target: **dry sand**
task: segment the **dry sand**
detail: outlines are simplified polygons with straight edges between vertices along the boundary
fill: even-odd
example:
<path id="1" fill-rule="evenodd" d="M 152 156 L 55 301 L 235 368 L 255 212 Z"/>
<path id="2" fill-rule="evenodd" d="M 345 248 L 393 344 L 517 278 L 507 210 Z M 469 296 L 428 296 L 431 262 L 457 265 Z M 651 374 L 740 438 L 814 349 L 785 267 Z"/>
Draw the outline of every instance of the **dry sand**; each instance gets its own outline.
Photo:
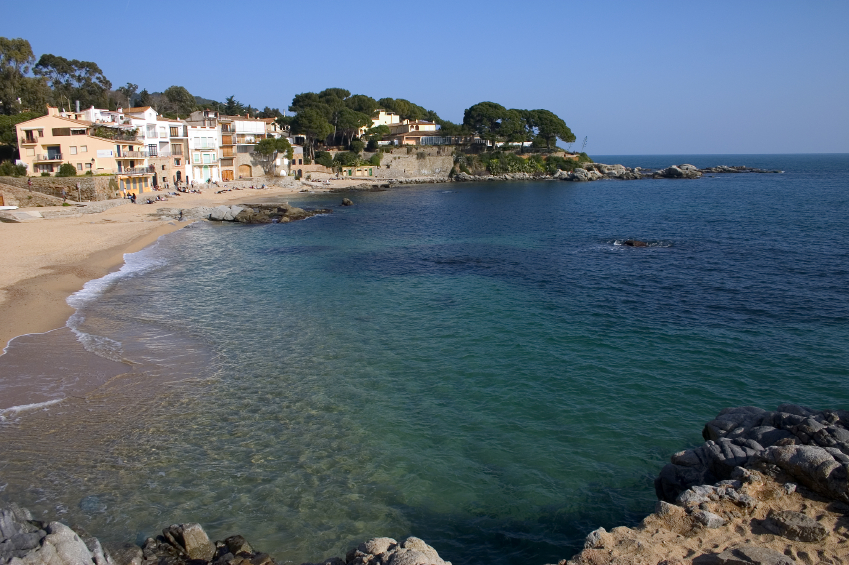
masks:
<path id="1" fill-rule="evenodd" d="M 62 327 L 73 312 L 66 302 L 68 296 L 81 289 L 87 281 L 101 277 L 122 266 L 124 254 L 137 251 L 153 243 L 161 236 L 183 227 L 188 224 L 156 219 L 150 215 L 159 208 L 214 206 L 279 196 L 283 199 L 296 197 L 304 185 L 293 188 L 272 187 L 262 190 L 243 189 L 219 194 L 207 189 L 203 194 L 183 194 L 155 204 L 128 204 L 110 209 L 104 212 L 77 217 L 33 220 L 21 223 L 0 223 L 0 248 L 2 260 L 0 271 L 0 350 L 15 336 L 32 333 L 39 333 Z M 328 189 L 337 189 L 362 183 L 364 179 L 332 181 Z M 317 184 L 305 185 L 314 192 L 329 190 Z M 33 208 L 43 212 L 51 208 Z"/>

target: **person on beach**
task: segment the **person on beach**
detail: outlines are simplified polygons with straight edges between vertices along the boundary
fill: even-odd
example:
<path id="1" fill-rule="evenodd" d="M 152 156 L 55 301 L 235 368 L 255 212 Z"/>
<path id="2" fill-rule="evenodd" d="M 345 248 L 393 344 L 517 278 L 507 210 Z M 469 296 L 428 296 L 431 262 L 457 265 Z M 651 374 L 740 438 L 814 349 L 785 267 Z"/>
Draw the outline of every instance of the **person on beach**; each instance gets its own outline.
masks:
<path id="1" fill-rule="evenodd" d="M 136 196 L 133 192 L 133 194 L 131 194 L 131 202 L 132 204 L 136 204 Z"/>
<path id="2" fill-rule="evenodd" d="M 63 188 L 61 192 L 63 203 L 66 201 L 66 190 Z"/>

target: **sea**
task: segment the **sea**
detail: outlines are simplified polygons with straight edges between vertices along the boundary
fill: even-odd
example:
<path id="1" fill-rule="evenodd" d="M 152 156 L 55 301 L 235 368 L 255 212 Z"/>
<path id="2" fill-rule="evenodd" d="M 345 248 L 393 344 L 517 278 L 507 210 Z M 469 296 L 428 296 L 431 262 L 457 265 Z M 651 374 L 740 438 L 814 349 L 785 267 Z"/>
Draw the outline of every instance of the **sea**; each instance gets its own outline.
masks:
<path id="1" fill-rule="evenodd" d="M 783 403 L 849 410 L 849 154 L 594 156 L 596 161 L 642 167 L 740 165 L 783 171 L 771 174 L 709 174 L 698 180 L 455 183 L 406 186 L 383 191 L 300 195 L 289 200 L 301 207 L 332 208 L 332 213 L 289 224 L 247 225 L 195 223 L 126 258 L 125 266 L 68 298 L 76 312 L 64 329 L 14 339 L 0 360 L 0 502 L 15 501 L 41 516 L 58 519 L 111 543 L 140 543 L 171 523 L 200 522 L 214 540 L 238 533 L 281 562 L 297 564 L 337 556 L 370 537 L 422 538 L 453 564 L 551 564 L 581 551 L 586 534 L 598 527 L 636 526 L 656 505 L 653 480 L 672 454 L 701 444 L 703 425 L 726 407 L 750 405 L 772 410 Z M 621 245 L 627 239 L 647 241 L 647 248 Z M 1 404 L 11 390 L 19 402 Z"/>

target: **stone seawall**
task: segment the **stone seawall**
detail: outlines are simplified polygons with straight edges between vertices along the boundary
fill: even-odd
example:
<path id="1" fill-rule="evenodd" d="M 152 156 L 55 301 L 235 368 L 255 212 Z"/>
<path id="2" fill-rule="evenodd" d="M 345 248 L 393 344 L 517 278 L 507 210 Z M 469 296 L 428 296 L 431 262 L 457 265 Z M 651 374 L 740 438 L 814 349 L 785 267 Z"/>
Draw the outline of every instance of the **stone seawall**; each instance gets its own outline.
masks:
<path id="1" fill-rule="evenodd" d="M 0 177 L 0 183 L 25 189 L 55 197 L 61 198 L 63 188 L 66 192 L 67 200 L 93 201 L 114 199 L 119 186 L 114 176 L 93 177 L 85 175 L 73 177 Z M 78 182 L 80 186 L 79 197 L 76 187 Z"/>
<path id="2" fill-rule="evenodd" d="M 394 147 L 391 153 L 384 153 L 382 158 L 381 165 L 375 169 L 375 179 L 401 179 L 426 177 L 441 178 L 447 178 L 454 166 L 453 150 L 449 148 L 425 146 L 409 146 L 412 152 L 408 153 L 408 147 Z M 365 154 L 363 158 L 369 158 L 371 154 Z"/>

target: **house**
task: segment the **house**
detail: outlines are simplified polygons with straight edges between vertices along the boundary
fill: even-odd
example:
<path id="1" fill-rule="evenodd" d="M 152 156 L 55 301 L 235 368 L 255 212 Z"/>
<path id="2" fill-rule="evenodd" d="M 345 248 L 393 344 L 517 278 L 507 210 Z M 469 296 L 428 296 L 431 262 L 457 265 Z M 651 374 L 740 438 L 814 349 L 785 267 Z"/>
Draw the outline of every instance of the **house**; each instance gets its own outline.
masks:
<path id="1" fill-rule="evenodd" d="M 16 125 L 20 161 L 26 166 L 29 175 L 55 174 L 63 163 L 69 163 L 75 167 L 78 174 L 116 174 L 122 189 L 128 186 L 138 191 L 152 188 L 152 173 L 146 163 L 142 143 L 136 140 L 134 132 L 126 126 L 109 127 L 89 121 L 62 116 L 57 108 L 48 106 L 48 114 Z"/>
<path id="2" fill-rule="evenodd" d="M 186 182 L 195 182 L 200 183 L 222 181 L 219 154 L 219 150 L 221 146 L 221 132 L 219 126 L 186 125 L 188 151 L 187 158 L 191 157 L 191 162 L 186 165 Z"/>
<path id="3" fill-rule="evenodd" d="M 401 123 L 401 119 L 399 115 L 394 112 L 390 112 L 383 109 L 376 110 L 377 115 L 372 118 L 372 125 L 370 126 L 360 128 L 358 132 L 358 136 L 362 137 L 368 129 L 383 125 L 390 127 Z"/>
<path id="4" fill-rule="evenodd" d="M 250 178 L 256 175 L 264 174 L 261 161 L 252 155 L 256 143 L 267 137 L 278 137 L 284 133 L 273 120 L 238 115 L 234 116 L 222 115 L 215 111 L 207 110 L 194 111 L 186 122 L 191 125 L 200 125 L 220 128 L 221 143 L 220 148 L 220 168 L 221 180 L 230 181 L 239 178 Z"/>

